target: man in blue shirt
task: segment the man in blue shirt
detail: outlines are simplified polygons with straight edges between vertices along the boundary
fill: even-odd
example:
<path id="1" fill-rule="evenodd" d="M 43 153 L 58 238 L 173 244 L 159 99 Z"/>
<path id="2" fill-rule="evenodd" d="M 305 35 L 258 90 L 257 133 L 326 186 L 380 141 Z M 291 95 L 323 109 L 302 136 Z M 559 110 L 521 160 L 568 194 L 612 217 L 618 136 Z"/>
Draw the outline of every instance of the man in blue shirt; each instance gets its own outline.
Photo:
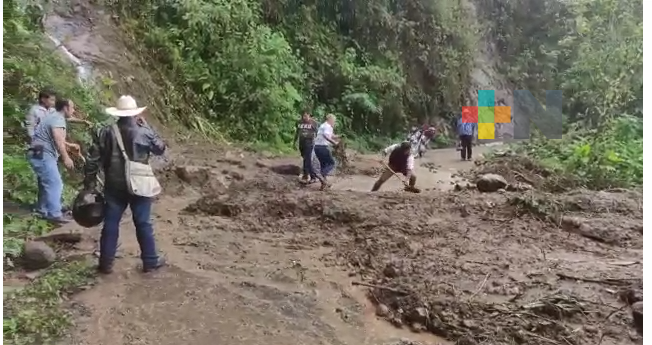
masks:
<path id="1" fill-rule="evenodd" d="M 65 167 L 70 170 L 74 169 L 74 162 L 67 151 L 79 152 L 80 148 L 77 144 L 66 142 L 66 119 L 72 116 L 74 112 L 74 103 L 66 99 L 56 100 L 55 107 L 55 112 L 48 114 L 40 119 L 38 124 L 34 128 L 34 132 L 28 154 L 29 161 L 39 181 L 39 191 L 36 211 L 46 219 L 59 223 L 66 223 L 71 221 L 62 214 L 62 205 L 63 183 L 58 167 L 58 159 L 61 157 Z"/>
<path id="2" fill-rule="evenodd" d="M 468 112 L 471 110 L 465 109 L 462 114 L 458 119 L 457 126 L 457 131 L 461 145 L 461 160 L 472 160 L 472 147 L 476 136 L 478 131 L 478 127 L 477 123 L 464 123 L 463 119 L 466 112 Z"/>

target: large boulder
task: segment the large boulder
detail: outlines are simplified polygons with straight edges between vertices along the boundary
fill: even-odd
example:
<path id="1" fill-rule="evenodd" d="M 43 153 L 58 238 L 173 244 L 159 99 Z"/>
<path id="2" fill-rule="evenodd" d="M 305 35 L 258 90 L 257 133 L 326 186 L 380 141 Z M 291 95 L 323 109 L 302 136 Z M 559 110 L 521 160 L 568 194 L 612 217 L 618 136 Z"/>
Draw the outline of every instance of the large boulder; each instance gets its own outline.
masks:
<path id="1" fill-rule="evenodd" d="M 501 189 L 505 189 L 508 184 L 504 177 L 500 175 L 494 174 L 485 174 L 480 176 L 476 182 L 477 189 L 482 192 L 495 192 Z"/>
<path id="2" fill-rule="evenodd" d="M 25 243 L 24 250 L 22 257 L 22 262 L 25 268 L 29 270 L 36 270 L 46 268 L 53 264 L 56 259 L 56 254 L 54 250 L 44 242 L 36 241 L 30 241 Z"/>

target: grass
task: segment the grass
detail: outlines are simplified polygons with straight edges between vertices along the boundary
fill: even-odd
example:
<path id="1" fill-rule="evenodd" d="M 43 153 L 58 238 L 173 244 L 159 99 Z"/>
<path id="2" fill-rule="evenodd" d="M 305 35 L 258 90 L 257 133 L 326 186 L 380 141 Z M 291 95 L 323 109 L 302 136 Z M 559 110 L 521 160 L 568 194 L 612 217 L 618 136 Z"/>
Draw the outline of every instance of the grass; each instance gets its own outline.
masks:
<path id="1" fill-rule="evenodd" d="M 72 324 L 72 316 L 69 310 L 63 307 L 63 303 L 65 296 L 92 282 L 94 271 L 89 261 L 74 261 L 72 262 L 61 262 L 52 267 L 43 275 L 27 286 L 4 295 L 3 339 L 7 344 L 18 345 L 51 344 L 64 334 Z"/>

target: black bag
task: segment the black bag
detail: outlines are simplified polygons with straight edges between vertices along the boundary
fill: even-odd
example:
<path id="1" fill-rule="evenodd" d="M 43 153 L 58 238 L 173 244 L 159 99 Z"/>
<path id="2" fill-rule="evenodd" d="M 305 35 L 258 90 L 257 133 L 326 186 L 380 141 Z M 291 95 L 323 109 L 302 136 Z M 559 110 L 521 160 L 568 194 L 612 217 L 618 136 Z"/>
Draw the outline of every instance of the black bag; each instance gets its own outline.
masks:
<path id="1" fill-rule="evenodd" d="M 81 226 L 88 228 L 96 226 L 102 223 L 104 219 L 104 208 L 105 200 L 103 194 L 95 190 L 82 190 L 75 198 L 73 202 L 72 213 L 74 221 Z"/>

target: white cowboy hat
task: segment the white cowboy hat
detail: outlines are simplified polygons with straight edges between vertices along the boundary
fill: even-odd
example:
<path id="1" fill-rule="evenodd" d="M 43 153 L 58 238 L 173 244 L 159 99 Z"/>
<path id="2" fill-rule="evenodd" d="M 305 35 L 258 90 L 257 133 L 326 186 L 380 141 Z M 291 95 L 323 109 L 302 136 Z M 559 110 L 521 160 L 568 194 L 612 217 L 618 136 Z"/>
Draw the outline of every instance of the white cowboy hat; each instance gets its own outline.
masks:
<path id="1" fill-rule="evenodd" d="M 113 116 L 122 117 L 130 117 L 138 115 L 142 113 L 147 107 L 138 107 L 135 99 L 131 96 L 127 95 L 124 95 L 119 98 L 117 102 L 116 107 L 110 107 L 105 109 L 106 113 Z"/>

